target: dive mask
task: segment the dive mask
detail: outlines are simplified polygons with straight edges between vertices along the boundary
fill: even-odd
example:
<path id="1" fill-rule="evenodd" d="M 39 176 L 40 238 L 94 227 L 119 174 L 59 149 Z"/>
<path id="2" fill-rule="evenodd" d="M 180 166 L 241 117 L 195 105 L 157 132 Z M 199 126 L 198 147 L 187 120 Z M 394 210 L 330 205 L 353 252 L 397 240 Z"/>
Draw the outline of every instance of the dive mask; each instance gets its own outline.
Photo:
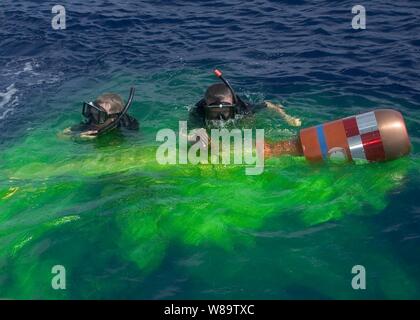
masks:
<path id="1" fill-rule="evenodd" d="M 221 103 L 219 104 L 214 104 L 206 106 L 205 107 L 205 116 L 207 120 L 227 120 L 234 119 L 237 112 L 236 109 L 236 105 L 229 104 L 225 103 Z"/>
<path id="2" fill-rule="evenodd" d="M 102 124 L 106 122 L 110 117 L 108 114 L 101 106 L 97 105 L 96 106 L 94 102 L 84 102 L 83 105 L 82 111 L 82 115 L 87 119 L 88 119 L 90 123 L 97 124 Z"/>
<path id="3" fill-rule="evenodd" d="M 112 114 L 108 114 L 105 109 L 98 105 L 93 102 L 86 103 L 85 101 L 83 104 L 82 113 L 84 117 L 86 117 L 90 124 L 99 125 L 98 134 L 102 134 L 107 132 L 119 126 L 120 122 L 127 113 L 133 101 L 135 92 L 135 88 L 133 86 L 130 90 L 129 97 L 122 111 L 118 113 Z"/>

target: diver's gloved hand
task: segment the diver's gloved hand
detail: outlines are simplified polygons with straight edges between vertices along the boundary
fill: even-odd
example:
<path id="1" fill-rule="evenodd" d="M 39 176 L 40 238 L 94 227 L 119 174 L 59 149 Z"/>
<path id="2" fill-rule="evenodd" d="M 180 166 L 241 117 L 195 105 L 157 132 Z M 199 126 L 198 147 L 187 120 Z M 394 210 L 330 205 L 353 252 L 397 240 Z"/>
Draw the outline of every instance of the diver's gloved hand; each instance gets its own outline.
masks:
<path id="1" fill-rule="evenodd" d="M 208 148 L 210 144 L 211 141 L 209 136 L 208 135 L 207 131 L 203 128 L 199 128 L 199 129 L 193 129 L 189 135 L 188 133 L 187 140 L 189 143 L 193 143 L 200 142 L 201 144 L 204 148 Z"/>
<path id="2" fill-rule="evenodd" d="M 98 131 L 96 130 L 88 130 L 90 131 L 81 132 L 80 134 L 80 138 L 84 138 L 91 139 L 97 137 Z"/>

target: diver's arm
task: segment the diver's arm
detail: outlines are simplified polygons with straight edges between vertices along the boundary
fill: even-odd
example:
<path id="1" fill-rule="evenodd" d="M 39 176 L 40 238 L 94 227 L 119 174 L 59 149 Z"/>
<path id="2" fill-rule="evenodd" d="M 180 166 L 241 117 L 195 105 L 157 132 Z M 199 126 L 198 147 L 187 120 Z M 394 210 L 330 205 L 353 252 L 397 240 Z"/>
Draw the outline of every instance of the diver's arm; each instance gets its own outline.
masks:
<path id="1" fill-rule="evenodd" d="M 79 138 L 86 139 L 92 139 L 97 137 L 98 133 L 98 131 L 96 130 L 91 130 L 83 132 L 80 133 Z"/>
<path id="2" fill-rule="evenodd" d="M 298 118 L 293 117 L 287 114 L 285 111 L 283 106 L 279 104 L 275 104 L 269 101 L 264 101 L 266 107 L 269 109 L 276 111 L 289 125 L 299 127 L 297 126 L 301 126 L 301 120 Z"/>
<path id="3" fill-rule="evenodd" d="M 275 142 L 264 142 L 264 154 L 266 158 L 273 157 L 278 157 L 284 155 L 303 156 L 303 151 L 302 147 L 299 137 L 294 139 Z"/>
<path id="4" fill-rule="evenodd" d="M 75 138 L 90 139 L 95 138 L 97 135 L 98 131 L 96 130 L 86 130 L 88 131 L 73 130 L 76 128 L 77 130 L 80 125 L 75 125 L 77 126 L 69 127 L 67 128 L 57 134 L 57 137 L 61 139 Z"/>

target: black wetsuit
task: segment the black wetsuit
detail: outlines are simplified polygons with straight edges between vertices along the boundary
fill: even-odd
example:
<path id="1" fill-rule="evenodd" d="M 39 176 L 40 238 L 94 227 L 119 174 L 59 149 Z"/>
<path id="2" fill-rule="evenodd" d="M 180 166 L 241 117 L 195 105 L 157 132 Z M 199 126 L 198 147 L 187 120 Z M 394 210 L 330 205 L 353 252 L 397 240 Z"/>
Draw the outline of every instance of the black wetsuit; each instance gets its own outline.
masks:
<path id="1" fill-rule="evenodd" d="M 122 127 L 127 129 L 130 130 L 138 130 L 139 128 L 139 122 L 133 117 L 128 114 L 127 114 L 123 116 L 119 123 L 118 127 Z"/>

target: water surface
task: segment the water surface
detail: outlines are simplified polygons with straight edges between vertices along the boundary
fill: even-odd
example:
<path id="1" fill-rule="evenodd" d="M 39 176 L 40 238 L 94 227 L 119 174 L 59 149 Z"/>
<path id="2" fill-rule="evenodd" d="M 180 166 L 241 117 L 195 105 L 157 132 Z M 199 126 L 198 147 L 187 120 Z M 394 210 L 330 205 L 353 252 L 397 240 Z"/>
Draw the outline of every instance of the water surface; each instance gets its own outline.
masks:
<path id="1" fill-rule="evenodd" d="M 144 299 L 221 298 L 320 299 L 420 298 L 420 261 L 418 250 L 420 242 L 419 165 L 420 120 L 418 83 L 420 43 L 418 39 L 420 6 L 413 2 L 369 1 L 367 30 L 351 29 L 351 1 L 256 1 L 252 2 L 226 1 L 169 3 L 164 1 L 114 3 L 96 0 L 88 4 L 75 0 L 67 6 L 67 30 L 51 30 L 51 3 L 2 1 L 0 19 L 0 147 L 0 297 L 18 299 L 36 298 L 57 299 L 115 298 Z M 394 108 L 404 113 L 414 150 L 409 157 L 388 163 L 363 165 L 310 165 L 300 157 L 288 157 L 267 160 L 264 173 L 259 176 L 245 176 L 243 166 L 201 165 L 160 166 L 155 160 L 156 134 L 160 128 L 178 128 L 178 120 L 187 120 L 189 110 L 215 78 L 210 71 L 215 67 L 221 68 L 241 95 L 256 103 L 267 99 L 284 104 L 290 114 L 301 117 L 304 127 L 378 108 Z M 92 99 L 102 92 L 113 91 L 126 96 L 130 85 L 137 86 L 137 95 L 131 111 L 142 123 L 139 133 L 115 133 L 90 143 L 59 138 L 59 131 L 80 120 L 81 101 Z M 289 127 L 269 111 L 262 111 L 252 120 L 242 123 L 244 127 L 266 129 L 266 139 L 290 138 L 299 131 Z M 51 289 L 51 267 L 62 264 L 67 269 L 67 290 L 57 291 Z M 351 267 L 360 263 L 367 272 L 367 291 L 356 291 L 351 288 Z"/>

